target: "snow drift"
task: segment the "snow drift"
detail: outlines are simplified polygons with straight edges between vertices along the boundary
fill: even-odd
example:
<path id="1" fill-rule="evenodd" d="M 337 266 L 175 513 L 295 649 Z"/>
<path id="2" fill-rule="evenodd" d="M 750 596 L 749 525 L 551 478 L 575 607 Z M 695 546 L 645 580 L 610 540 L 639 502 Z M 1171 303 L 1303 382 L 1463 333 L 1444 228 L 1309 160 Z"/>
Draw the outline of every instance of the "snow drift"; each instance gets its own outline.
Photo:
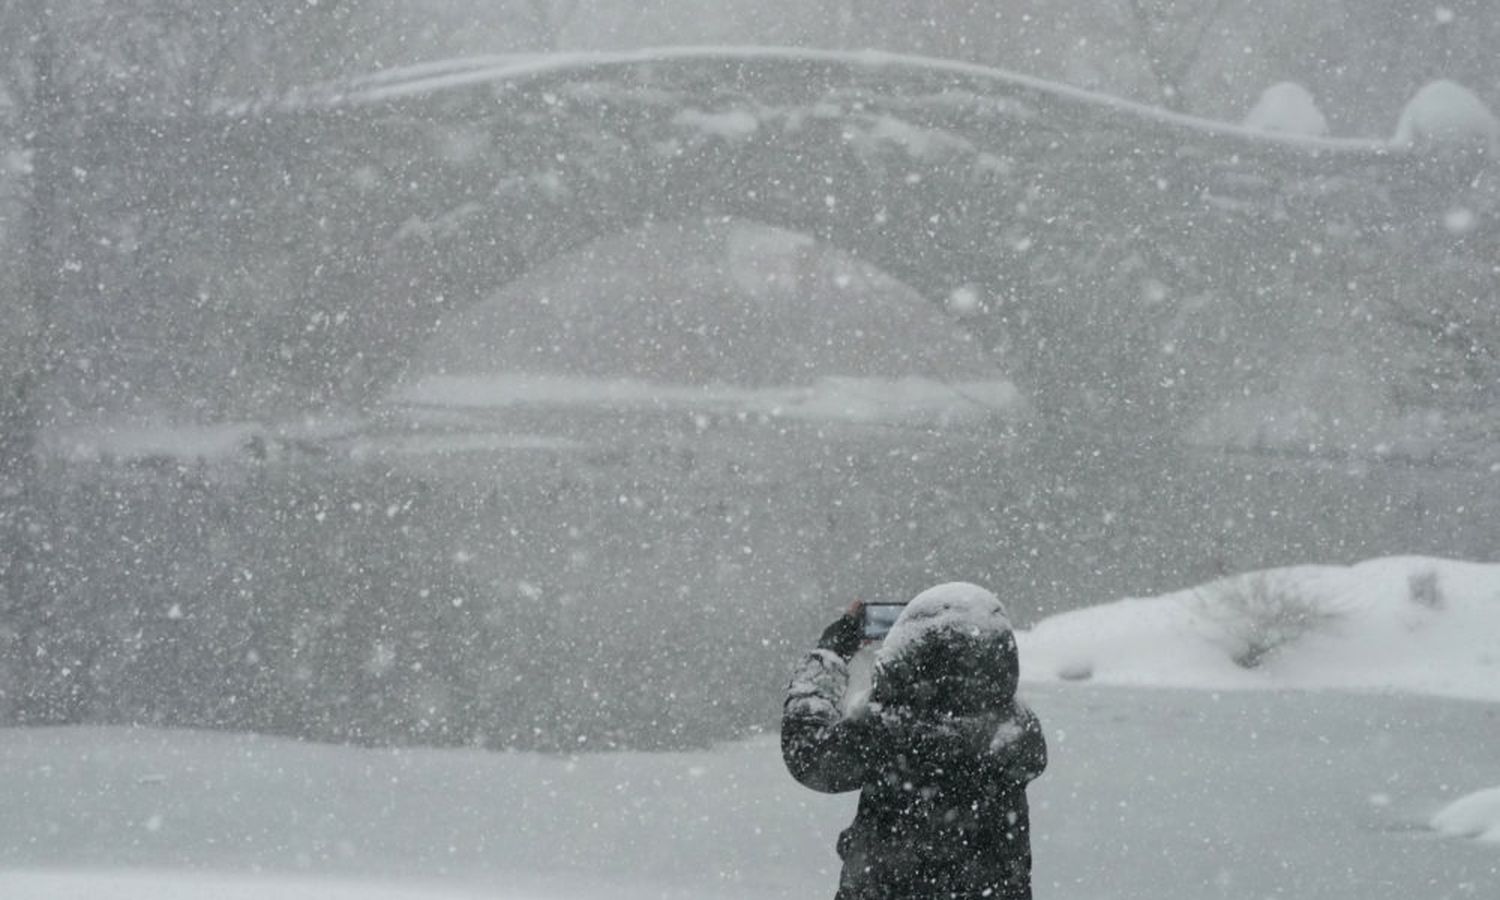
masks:
<path id="1" fill-rule="evenodd" d="M 1431 824 L 1438 831 L 1455 836 L 1475 838 L 1485 842 L 1500 844 L 1500 787 L 1470 794 L 1450 804 L 1433 817 Z"/>
<path id="2" fill-rule="evenodd" d="M 1394 146 L 1421 149 L 1440 149 L 1446 151 L 1475 151 L 1492 155 L 1500 148 L 1500 120 L 1474 92 L 1452 80 L 1437 80 L 1426 85 L 1418 91 L 1403 109 L 1392 142 Z"/>
<path id="3" fill-rule="evenodd" d="M 1133 598 L 1050 617 L 1018 635 L 1024 680 L 1091 680 L 1113 684 L 1222 689 L 1291 689 L 1332 688 L 1435 695 L 1500 702 L 1500 566 L 1418 557 L 1377 559 L 1352 566 L 1304 566 L 1253 573 L 1153 598 Z"/>
<path id="4" fill-rule="evenodd" d="M 1302 85 L 1292 82 L 1283 82 L 1266 89 L 1242 122 L 1244 127 L 1255 131 L 1276 132 L 1314 137 L 1326 137 L 1330 132 L 1326 118 L 1318 107 L 1314 96 Z"/>

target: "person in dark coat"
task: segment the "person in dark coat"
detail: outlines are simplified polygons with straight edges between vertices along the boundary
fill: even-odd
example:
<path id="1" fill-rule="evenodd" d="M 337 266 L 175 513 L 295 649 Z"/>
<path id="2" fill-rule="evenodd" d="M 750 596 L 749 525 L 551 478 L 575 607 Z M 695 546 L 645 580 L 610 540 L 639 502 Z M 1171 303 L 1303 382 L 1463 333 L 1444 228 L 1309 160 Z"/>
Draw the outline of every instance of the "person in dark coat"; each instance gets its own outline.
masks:
<path id="1" fill-rule="evenodd" d="M 784 703 L 781 737 L 784 762 L 801 784 L 826 793 L 861 791 L 855 820 L 839 837 L 837 848 L 843 864 L 836 900 L 981 900 L 1031 900 L 1031 856 L 1027 787 L 1046 767 L 1046 746 L 1037 717 L 1015 697 L 1019 669 L 1014 635 L 1002 604 L 992 593 L 975 585 L 956 583 L 929 588 L 908 604 L 878 649 L 869 700 L 844 711 L 850 661 L 862 642 L 858 604 L 825 631 L 816 648 L 797 666 Z"/>

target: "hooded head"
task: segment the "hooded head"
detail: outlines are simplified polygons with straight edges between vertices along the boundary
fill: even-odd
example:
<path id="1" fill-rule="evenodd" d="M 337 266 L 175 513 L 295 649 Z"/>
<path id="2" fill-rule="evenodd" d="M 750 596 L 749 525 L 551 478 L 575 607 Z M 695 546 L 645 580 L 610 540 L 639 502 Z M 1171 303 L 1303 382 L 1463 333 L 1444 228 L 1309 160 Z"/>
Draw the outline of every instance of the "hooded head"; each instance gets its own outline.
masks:
<path id="1" fill-rule="evenodd" d="M 922 592 L 908 604 L 877 651 L 871 700 L 886 706 L 959 715 L 968 715 L 1002 709 L 1014 699 L 1018 676 L 1018 664 L 1014 634 L 1004 606 L 994 594 L 976 585 L 958 582 L 939 585 Z"/>

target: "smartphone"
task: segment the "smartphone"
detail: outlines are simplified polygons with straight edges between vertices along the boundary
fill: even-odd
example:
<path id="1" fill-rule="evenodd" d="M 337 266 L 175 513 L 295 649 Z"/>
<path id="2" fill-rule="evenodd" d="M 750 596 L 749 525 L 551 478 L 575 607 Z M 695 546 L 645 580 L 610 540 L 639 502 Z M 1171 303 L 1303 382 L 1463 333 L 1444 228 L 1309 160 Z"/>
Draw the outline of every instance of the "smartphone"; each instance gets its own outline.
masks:
<path id="1" fill-rule="evenodd" d="M 870 642 L 880 641 L 885 638 L 905 607 L 906 603 L 893 603 L 871 602 L 862 605 L 862 624 L 861 628 L 863 640 Z"/>

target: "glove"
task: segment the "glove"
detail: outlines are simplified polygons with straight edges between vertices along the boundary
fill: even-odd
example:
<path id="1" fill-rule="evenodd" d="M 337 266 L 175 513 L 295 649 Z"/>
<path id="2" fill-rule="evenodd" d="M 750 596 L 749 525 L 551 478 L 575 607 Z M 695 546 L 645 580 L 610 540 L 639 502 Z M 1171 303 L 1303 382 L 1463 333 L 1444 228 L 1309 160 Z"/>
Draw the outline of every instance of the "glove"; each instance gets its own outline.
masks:
<path id="1" fill-rule="evenodd" d="M 856 610 L 851 610 L 827 627 L 822 634 L 817 644 L 818 648 L 834 652 L 847 662 L 860 648 L 862 641 L 861 617 Z"/>

